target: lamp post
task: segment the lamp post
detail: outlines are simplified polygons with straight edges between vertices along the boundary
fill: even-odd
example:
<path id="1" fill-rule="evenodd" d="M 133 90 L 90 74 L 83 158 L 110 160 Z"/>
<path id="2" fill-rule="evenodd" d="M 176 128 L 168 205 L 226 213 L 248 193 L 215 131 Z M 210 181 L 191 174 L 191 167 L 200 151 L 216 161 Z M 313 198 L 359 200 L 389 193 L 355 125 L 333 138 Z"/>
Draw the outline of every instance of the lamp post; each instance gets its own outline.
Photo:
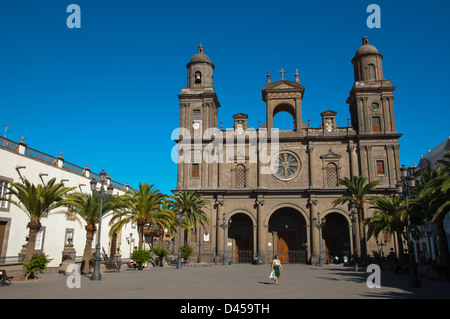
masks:
<path id="1" fill-rule="evenodd" d="M 110 184 L 107 188 L 107 194 L 105 194 L 104 187 L 106 180 L 106 174 L 104 170 L 100 174 L 100 181 L 101 185 L 100 187 L 100 191 L 96 190 L 97 181 L 94 178 L 90 183 L 92 192 L 94 197 L 100 198 L 100 203 L 99 220 L 97 234 L 97 241 L 95 254 L 94 267 L 94 271 L 92 277 L 91 275 L 91 280 L 101 280 L 100 267 L 101 258 L 100 257 L 100 251 L 101 227 L 103 204 L 103 200 L 107 200 L 111 196 L 113 191 L 113 188 Z"/>
<path id="2" fill-rule="evenodd" d="M 353 255 L 354 271 L 357 272 L 359 271 L 358 262 L 357 250 L 356 245 L 356 240 L 357 242 L 356 235 L 356 230 L 357 214 L 356 210 L 353 206 L 351 209 L 351 213 L 352 212 L 350 217 L 352 222 L 353 248 Z"/>
<path id="3" fill-rule="evenodd" d="M 320 219 L 320 213 L 317 213 L 317 218 L 313 218 L 313 226 L 317 228 L 318 228 L 319 234 L 319 266 L 323 266 L 322 251 L 322 238 L 321 231 L 324 226 L 325 226 L 326 220 L 325 218 Z"/>
<path id="4" fill-rule="evenodd" d="M 421 283 L 417 271 L 417 265 L 415 260 L 414 251 L 414 247 L 412 242 L 412 238 L 410 221 L 410 217 L 408 203 L 408 198 L 412 198 L 414 195 L 413 191 L 415 186 L 415 179 L 414 174 L 416 167 L 415 165 L 411 167 L 406 168 L 403 164 L 400 169 L 401 173 L 401 181 L 396 184 L 397 193 L 403 198 L 405 199 L 405 203 L 407 216 L 407 240 L 409 256 L 409 265 L 410 281 L 409 283 L 411 287 L 421 287 Z"/>
<path id="5" fill-rule="evenodd" d="M 219 226 L 223 228 L 223 265 L 226 265 L 226 229 L 230 227 L 231 227 L 231 223 L 232 219 L 230 218 L 228 223 L 226 223 L 226 214 L 224 211 L 223 216 L 223 221 L 222 225 Z"/>
<path id="6" fill-rule="evenodd" d="M 181 269 L 182 268 L 181 257 L 181 225 L 183 222 L 185 218 L 185 216 L 186 215 L 182 214 L 183 210 L 182 207 L 179 207 L 179 210 L 176 215 L 179 226 L 179 245 L 177 263 L 177 269 Z"/>

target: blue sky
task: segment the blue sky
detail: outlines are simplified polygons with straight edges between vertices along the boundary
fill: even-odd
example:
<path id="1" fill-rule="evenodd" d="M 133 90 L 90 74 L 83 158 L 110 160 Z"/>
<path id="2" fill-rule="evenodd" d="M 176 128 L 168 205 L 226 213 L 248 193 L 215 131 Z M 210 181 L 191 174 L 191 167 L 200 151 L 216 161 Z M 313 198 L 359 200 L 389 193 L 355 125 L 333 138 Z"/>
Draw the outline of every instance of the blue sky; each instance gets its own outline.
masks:
<path id="1" fill-rule="evenodd" d="M 17 141 L 24 135 L 29 146 L 55 156 L 61 151 L 67 161 L 84 167 L 87 162 L 95 173 L 105 169 L 114 180 L 137 187 L 139 181 L 153 183 L 166 194 L 176 187 L 176 165 L 171 159 L 172 142 L 170 133 L 179 126 L 179 101 L 177 95 L 186 84 L 186 64 L 195 53 L 201 39 L 207 54 L 215 65 L 214 85 L 220 101 L 219 118 L 225 128 L 233 126 L 233 114 L 241 112 L 249 115 L 248 124 L 256 128 L 259 120 L 265 124 L 265 107 L 260 91 L 265 85 L 267 69 L 271 71 L 273 81 L 280 80 L 280 68 L 286 69 L 285 79 L 294 80 L 295 69 L 299 69 L 301 84 L 306 88 L 302 105 L 303 121 L 310 119 L 313 127 L 320 126 L 320 112 L 331 109 L 337 112 L 337 123 L 346 127 L 349 113 L 346 101 L 354 80 L 351 60 L 365 35 L 383 55 L 384 76 L 396 86 L 394 103 L 397 129 L 403 135 L 400 140 L 401 164 L 411 165 L 419 162 L 420 156 L 450 136 L 448 91 L 450 66 L 447 62 L 450 49 L 448 38 L 450 3 L 446 1 L 290 1 L 180 1 L 32 0 L 1 0 L 0 5 L 0 126 L 9 124 L 7 137 Z M 381 7 L 381 29 L 368 29 L 366 7 L 373 2 Z M 79 4 L 81 11 L 81 29 L 69 29 L 66 24 L 68 4 Z"/>

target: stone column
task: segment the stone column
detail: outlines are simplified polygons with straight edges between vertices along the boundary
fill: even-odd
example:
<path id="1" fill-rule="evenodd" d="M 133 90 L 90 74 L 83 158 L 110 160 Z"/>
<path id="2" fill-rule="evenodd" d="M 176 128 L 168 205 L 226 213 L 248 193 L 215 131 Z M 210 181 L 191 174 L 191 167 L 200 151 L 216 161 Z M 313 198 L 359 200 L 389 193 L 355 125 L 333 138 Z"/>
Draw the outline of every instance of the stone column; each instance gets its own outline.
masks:
<path id="1" fill-rule="evenodd" d="M 265 261 L 266 256 L 265 255 L 265 249 L 267 244 L 266 241 L 266 234 L 264 226 L 264 214 L 263 210 L 264 200 L 260 198 L 262 197 L 258 195 L 258 198 L 255 203 L 257 207 L 257 255 L 260 260 Z"/>
<path id="2" fill-rule="evenodd" d="M 309 200 L 310 214 L 310 218 L 311 240 L 311 262 L 313 265 L 317 263 L 319 259 L 319 244 L 320 240 L 319 235 L 319 230 L 313 224 L 313 219 L 318 217 L 317 216 L 317 209 L 316 204 L 317 206 L 318 201 L 310 198 Z"/>
<path id="3" fill-rule="evenodd" d="M 351 168 L 350 167 L 351 180 L 354 176 L 358 176 L 358 163 L 356 151 L 356 146 L 354 145 L 349 145 L 350 158 L 350 162 Z"/>
<path id="4" fill-rule="evenodd" d="M 222 222 L 223 214 L 223 207 L 224 203 L 223 199 L 221 200 L 216 200 L 215 204 L 216 204 L 217 211 L 216 220 L 216 252 L 215 261 L 218 262 L 220 261 L 223 255 L 223 233 L 224 229 L 220 226 Z"/>
<path id="5" fill-rule="evenodd" d="M 395 187 L 396 181 L 395 165 L 394 146 L 392 145 L 386 145 L 385 148 L 386 148 L 387 168 L 388 179 L 389 183 L 389 187 Z"/>
<path id="6" fill-rule="evenodd" d="M 366 146 L 367 152 L 368 170 L 368 181 L 373 181 L 375 178 L 374 166 L 373 159 L 373 154 L 372 147 L 373 146 L 370 145 Z"/>
<path id="7" fill-rule="evenodd" d="M 313 157 L 314 147 L 309 145 L 307 149 L 308 155 L 309 174 L 309 187 L 312 188 L 314 187 L 314 178 L 315 162 Z"/>

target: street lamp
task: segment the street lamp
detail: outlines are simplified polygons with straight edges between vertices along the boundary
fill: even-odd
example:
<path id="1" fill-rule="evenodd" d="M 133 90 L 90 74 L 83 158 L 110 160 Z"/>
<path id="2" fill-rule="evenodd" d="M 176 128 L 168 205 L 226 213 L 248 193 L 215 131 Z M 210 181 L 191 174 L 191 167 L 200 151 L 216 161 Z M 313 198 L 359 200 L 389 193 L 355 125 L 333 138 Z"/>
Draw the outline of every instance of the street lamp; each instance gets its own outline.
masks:
<path id="1" fill-rule="evenodd" d="M 407 239 L 409 256 L 410 280 L 410 287 L 421 287 L 421 283 L 417 271 L 417 265 L 415 260 L 414 251 L 414 247 L 412 242 L 412 238 L 410 221 L 410 217 L 408 203 L 408 198 L 412 198 L 414 195 L 413 191 L 415 186 L 415 179 L 414 174 L 416 167 L 415 165 L 411 167 L 406 168 L 403 164 L 400 169 L 401 173 L 401 182 L 397 183 L 396 186 L 397 192 L 401 197 L 405 199 L 405 203 L 407 216 Z"/>
<path id="2" fill-rule="evenodd" d="M 179 226 L 179 243 L 178 256 L 177 265 L 177 269 L 181 269 L 182 268 L 181 259 L 181 225 L 183 222 L 185 218 L 185 216 L 186 215 L 182 214 L 183 210 L 182 207 L 179 207 L 179 211 L 177 212 L 176 216 Z"/>
<path id="3" fill-rule="evenodd" d="M 353 244 L 353 255 L 354 271 L 358 272 L 359 270 L 358 263 L 357 248 L 356 246 L 357 242 L 356 235 L 356 231 L 357 213 L 355 208 L 353 206 L 351 209 L 352 212 L 350 217 L 352 222 L 352 226 Z"/>
<path id="4" fill-rule="evenodd" d="M 319 229 L 319 266 L 323 266 L 322 251 L 322 240 L 321 231 L 324 226 L 325 226 L 326 220 L 325 218 L 320 219 L 320 213 L 317 213 L 317 218 L 313 218 L 313 226 Z"/>
<path id="5" fill-rule="evenodd" d="M 226 221 L 226 214 L 224 211 L 223 216 L 223 221 L 222 225 L 219 226 L 223 228 L 223 265 L 226 265 L 226 229 L 230 227 L 231 227 L 231 223 L 232 219 L 230 218 L 227 224 Z"/>
<path id="6" fill-rule="evenodd" d="M 97 240 L 95 256 L 94 265 L 94 271 L 92 277 L 91 275 L 91 280 L 101 280 L 100 267 L 100 249 L 101 227 L 102 216 L 103 204 L 103 200 L 108 200 L 109 196 L 112 196 L 113 188 L 110 184 L 107 188 L 107 193 L 106 195 L 103 187 L 106 181 L 106 174 L 104 170 L 100 173 L 100 181 L 101 185 L 100 187 L 100 191 L 96 191 L 97 180 L 93 179 L 90 183 L 92 192 L 94 197 L 100 198 L 99 226 L 97 232 Z"/>

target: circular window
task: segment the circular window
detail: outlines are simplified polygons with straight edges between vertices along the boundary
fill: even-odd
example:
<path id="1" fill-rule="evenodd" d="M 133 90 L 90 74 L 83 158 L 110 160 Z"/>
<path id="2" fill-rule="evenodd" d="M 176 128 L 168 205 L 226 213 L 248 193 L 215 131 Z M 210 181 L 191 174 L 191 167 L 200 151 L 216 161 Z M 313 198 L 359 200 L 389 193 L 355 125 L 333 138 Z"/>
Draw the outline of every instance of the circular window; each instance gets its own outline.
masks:
<path id="1" fill-rule="evenodd" d="M 371 105 L 371 109 L 374 111 L 377 111 L 379 108 L 379 104 L 375 102 L 374 101 Z"/>
<path id="2" fill-rule="evenodd" d="M 290 180 L 294 178 L 298 174 L 300 166 L 299 160 L 291 153 L 284 152 L 279 154 L 275 159 L 273 167 L 273 174 L 278 178 L 282 180 Z"/>

